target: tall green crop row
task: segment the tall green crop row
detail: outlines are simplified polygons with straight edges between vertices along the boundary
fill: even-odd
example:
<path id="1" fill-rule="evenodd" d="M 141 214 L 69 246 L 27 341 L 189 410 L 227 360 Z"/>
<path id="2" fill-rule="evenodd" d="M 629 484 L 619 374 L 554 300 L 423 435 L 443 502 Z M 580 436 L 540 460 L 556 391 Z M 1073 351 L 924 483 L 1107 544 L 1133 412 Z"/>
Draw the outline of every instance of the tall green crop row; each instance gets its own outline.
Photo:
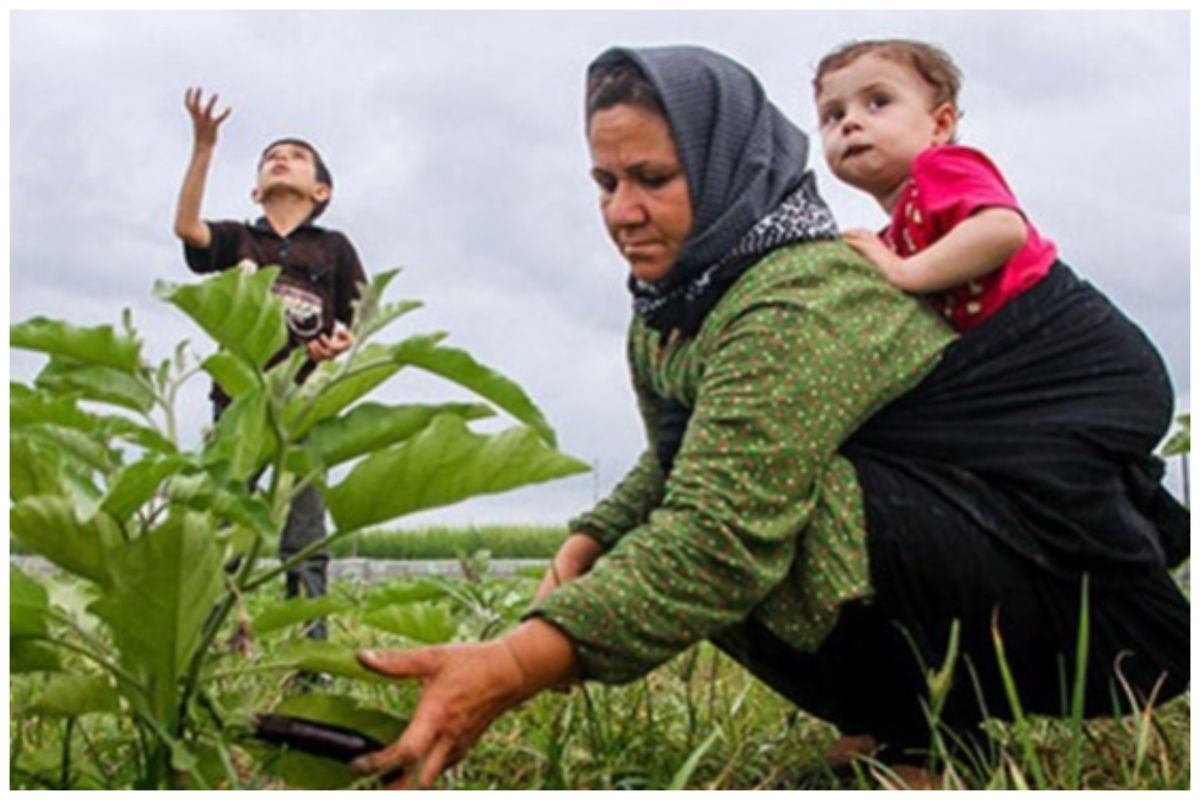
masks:
<path id="1" fill-rule="evenodd" d="M 364 291 L 351 329 L 357 342 L 341 359 L 322 363 L 301 387 L 294 381 L 305 360 L 302 350 L 268 369 L 265 364 L 286 343 L 282 304 L 271 291 L 277 267 L 250 274 L 237 269 L 189 286 L 158 283 L 155 294 L 187 314 L 219 347 L 199 362 L 184 342 L 161 364 L 148 364 L 127 312 L 120 331 L 108 326 L 86 328 L 39 317 L 11 326 L 11 344 L 49 357 L 33 384 L 10 383 L 11 536 L 83 583 L 86 602 L 64 610 L 35 577 L 10 568 L 10 672 L 49 674 L 32 708 L 68 719 L 63 761 L 71 759 L 70 723 L 82 713 L 117 716 L 141 767 L 138 787 L 206 786 L 213 752 L 232 775 L 221 710 L 213 687 L 219 636 L 246 596 L 307 555 L 306 551 L 273 569 L 261 569 L 258 556 L 274 552 L 292 498 L 311 483 L 322 486 L 335 527 L 330 542 L 405 514 L 585 471 L 586 465 L 556 450 L 554 433 L 535 404 L 515 383 L 443 343 L 444 334 L 416 335 L 386 345 L 375 340 L 384 328 L 419 303 L 384 303 L 383 292 L 397 272 L 382 273 Z M 182 385 L 202 371 L 214 378 L 234 400 L 201 446 L 181 448 L 174 404 Z M 384 405 L 363 399 L 406 366 L 438 375 L 475 393 L 482 403 Z M 498 434 L 476 433 L 468 424 L 499 409 L 518 423 Z M 344 664 L 339 674 L 356 675 L 352 652 L 333 652 L 329 644 L 310 665 Z M 378 710 L 349 707 L 331 712 L 360 723 Z M 328 482 L 331 468 L 345 464 L 350 471 L 337 483 Z"/>

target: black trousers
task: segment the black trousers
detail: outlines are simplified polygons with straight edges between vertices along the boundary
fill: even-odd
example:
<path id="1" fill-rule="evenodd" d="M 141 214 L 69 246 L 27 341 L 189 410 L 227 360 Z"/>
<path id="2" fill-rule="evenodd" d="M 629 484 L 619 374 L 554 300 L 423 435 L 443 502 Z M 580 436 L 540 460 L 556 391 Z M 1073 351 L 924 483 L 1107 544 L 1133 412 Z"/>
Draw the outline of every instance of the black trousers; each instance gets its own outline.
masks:
<path id="1" fill-rule="evenodd" d="M 279 554 L 281 561 L 285 561 L 309 545 L 326 537 L 327 533 L 325 522 L 326 507 L 318 488 L 310 485 L 298 494 L 292 502 L 280 539 Z M 285 597 L 292 598 L 301 595 L 312 598 L 326 595 L 327 589 L 328 551 L 318 550 L 286 572 Z M 324 618 L 317 618 L 307 625 L 306 634 L 309 638 L 323 640 L 327 639 L 327 626 Z M 213 418 L 215 423 L 228 405 L 228 401 L 220 402 L 214 398 Z M 241 560 L 240 556 L 225 566 L 228 571 L 236 570 Z M 249 480 L 252 488 L 262 475 L 261 471 Z"/>
<path id="2" fill-rule="evenodd" d="M 1162 463 L 1151 454 L 1169 426 L 1173 395 L 1163 362 L 1143 333 L 1096 290 L 1059 263 L 1044 280 L 952 345 L 922 384 L 875 415 L 841 447 L 855 467 L 863 493 L 873 600 L 844 607 L 835 628 L 816 653 L 797 653 L 752 619 L 719 636 L 718 643 L 786 698 L 849 733 L 869 733 L 890 746 L 884 756 L 904 759 L 904 749 L 928 747 L 931 738 L 922 703 L 928 696 L 924 670 L 942 665 L 954 620 L 960 625 L 960 658 L 941 721 L 969 743 L 984 716 L 1009 716 L 992 630 L 995 621 L 1025 712 L 1065 716 L 1070 708 L 1083 576 L 1088 575 L 1090 644 L 1087 656 L 1085 714 L 1092 716 L 1126 711 L 1122 679 L 1142 701 L 1156 691 L 1159 703 L 1184 691 L 1190 678 L 1190 605 L 1166 571 L 1189 555 L 1190 514 L 1161 487 Z"/>
<path id="3" fill-rule="evenodd" d="M 716 637 L 715 642 L 771 687 L 805 711 L 836 725 L 844 734 L 871 734 L 885 746 L 884 760 L 917 761 L 932 739 L 925 707 L 930 697 L 924 670 L 940 668 L 947 652 L 952 624 L 959 623 L 959 657 L 940 720 L 967 747 L 980 740 L 979 723 L 987 716 L 1011 719 L 991 630 L 995 619 L 1024 713 L 1067 716 L 1074 680 L 1081 593 L 1081 583 L 1052 576 L 981 529 L 966 511 L 946 503 L 925 485 L 876 465 L 859 464 L 869 524 L 868 551 L 875 597 L 845 606 L 834 629 L 816 653 L 797 652 L 752 619 Z M 1189 677 L 1189 604 L 1165 570 L 1156 569 L 1120 587 L 1089 585 L 1089 639 L 1085 702 L 1086 716 L 1114 715 L 1128 710 L 1118 671 L 1143 703 L 1161 678 L 1155 701 L 1162 702 L 1187 689 Z"/>

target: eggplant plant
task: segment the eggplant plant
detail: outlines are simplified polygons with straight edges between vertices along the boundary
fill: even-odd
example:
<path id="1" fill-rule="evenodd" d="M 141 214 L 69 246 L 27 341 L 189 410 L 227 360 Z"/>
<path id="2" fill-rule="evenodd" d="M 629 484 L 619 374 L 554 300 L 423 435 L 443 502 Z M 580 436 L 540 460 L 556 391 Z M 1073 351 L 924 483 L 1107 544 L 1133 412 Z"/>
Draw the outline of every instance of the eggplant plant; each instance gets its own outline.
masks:
<path id="1" fill-rule="evenodd" d="M 10 567 L 10 674 L 45 673 L 28 711 L 65 718 L 63 783 L 71 786 L 71 724 L 82 714 L 117 715 L 139 765 L 136 788 L 211 787 L 213 753 L 226 778 L 215 783 L 238 785 L 228 749 L 231 736 L 215 683 L 230 672 L 228 657 L 218 670 L 222 634 L 234 626 L 246 597 L 321 546 L 405 514 L 586 471 L 585 464 L 556 450 L 555 434 L 537 407 L 518 385 L 442 341 L 444 334 L 418 334 L 390 344 L 376 341 L 383 329 L 420 303 L 384 303 L 383 294 L 397 271 L 384 272 L 363 288 L 351 329 L 356 344 L 338 359 L 320 364 L 302 385 L 295 380 L 306 359 L 302 348 L 274 366 L 265 366 L 286 342 L 282 303 L 271 291 L 277 267 L 250 273 L 235 269 L 195 284 L 156 283 L 155 294 L 184 312 L 219 347 L 201 361 L 182 342 L 161 364 L 148 364 L 127 310 L 120 331 L 111 326 L 83 327 L 40 317 L 10 326 L 10 345 L 49 357 L 31 385 L 10 382 L 10 529 L 12 538 L 80 582 L 75 604 L 54 603 L 47 583 Z M 321 487 L 335 528 L 330 537 L 277 566 L 264 568 L 259 556 L 274 552 L 292 498 L 312 483 Z M 202 443 L 190 450 L 181 446 L 175 402 L 185 382 L 205 372 L 233 399 Z M 472 391 L 482 402 L 387 405 L 363 399 L 404 367 L 430 372 Z M 310 642 L 316 648 L 293 658 L 294 666 L 365 678 L 350 649 Z M 379 737 L 390 733 L 381 711 L 310 698 L 296 703 L 321 707 L 328 723 L 365 724 Z M 503 410 L 517 423 L 498 433 L 478 433 L 469 423 Z M 320 613 L 320 601 L 307 601 L 310 613 Z"/>

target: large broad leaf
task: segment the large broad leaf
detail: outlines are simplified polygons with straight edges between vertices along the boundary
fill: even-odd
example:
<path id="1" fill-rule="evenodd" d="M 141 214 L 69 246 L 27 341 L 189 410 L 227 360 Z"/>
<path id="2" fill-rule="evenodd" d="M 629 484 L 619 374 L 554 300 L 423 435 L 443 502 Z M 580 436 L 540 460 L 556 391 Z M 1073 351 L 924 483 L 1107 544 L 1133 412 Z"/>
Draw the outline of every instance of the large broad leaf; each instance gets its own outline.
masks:
<path id="1" fill-rule="evenodd" d="M 74 460 L 79 464 L 106 474 L 118 468 L 120 460 L 120 452 L 109 448 L 104 441 L 75 429 L 48 424 L 25 425 L 20 430 L 22 434 L 47 446 L 57 449 L 61 456 Z"/>
<path id="2" fill-rule="evenodd" d="M 63 395 L 44 390 L 34 390 L 17 383 L 10 382 L 10 427 L 15 430 L 28 426 L 42 424 L 51 424 L 80 431 L 86 434 L 117 437 L 149 449 L 161 452 L 174 452 L 176 447 L 159 432 L 135 422 L 127 417 L 114 415 L 100 415 L 87 412 L 78 407 L 78 393 Z"/>
<path id="3" fill-rule="evenodd" d="M 61 670 L 63 665 L 57 652 L 52 645 L 30 639 L 22 638 L 11 640 L 10 645 L 10 673 L 15 674 L 37 672 L 49 672 Z"/>
<path id="4" fill-rule="evenodd" d="M 178 285 L 160 281 L 155 284 L 155 295 L 175 305 L 185 312 L 218 344 L 256 366 L 261 366 L 285 345 L 287 338 L 282 301 L 270 290 L 279 272 L 279 268 L 264 268 L 251 273 L 240 269 L 229 269 L 216 276 L 193 285 Z"/>
<path id="5" fill-rule="evenodd" d="M 249 367 L 245 362 L 227 351 L 220 351 L 205 359 L 202 363 L 203 369 L 211 375 L 225 393 L 231 398 L 235 398 L 255 388 L 259 384 L 256 372 Z"/>
<path id="6" fill-rule="evenodd" d="M 370 283 L 359 285 L 360 295 L 354 306 L 355 310 L 352 329 L 356 339 L 364 340 L 385 327 L 397 318 L 411 311 L 421 307 L 422 303 L 415 301 L 404 301 L 394 304 L 383 304 L 382 298 L 387 286 L 400 271 L 399 268 L 376 273 Z"/>
<path id="7" fill-rule="evenodd" d="M 122 469 L 114 476 L 100 505 L 101 509 L 116 519 L 124 521 L 152 498 L 165 479 L 188 467 L 190 461 L 180 456 L 163 456 L 152 454 Z"/>
<path id="8" fill-rule="evenodd" d="M 405 719 L 389 712 L 360 706 L 356 698 L 345 695 L 326 695 L 306 694 L 286 698 L 272 712 L 337 726 L 358 732 L 386 746 L 399 737 L 408 723 Z M 335 789 L 347 786 L 361 778 L 350 771 L 349 765 L 330 759 L 293 751 L 271 759 L 271 770 L 290 787 L 312 789 Z M 279 748 L 270 748 L 277 754 Z"/>
<path id="9" fill-rule="evenodd" d="M 151 712 L 169 731 L 177 713 L 177 683 L 187 663 L 199 644 L 202 627 L 221 591 L 222 567 L 211 520 L 207 515 L 188 512 L 172 515 L 164 524 L 115 552 L 110 560 L 111 583 L 104 595 L 90 609 L 109 624 L 124 665 L 145 677 L 152 699 Z"/>
<path id="10" fill-rule="evenodd" d="M 106 676 L 95 674 L 66 674 L 53 676 L 35 695 L 29 706 L 31 713 L 62 717 L 77 717 L 92 713 L 116 713 L 119 708 L 117 692 Z"/>
<path id="11" fill-rule="evenodd" d="M 245 480 L 258 471 L 270 456 L 276 440 L 269 423 L 268 410 L 268 399 L 264 389 L 258 388 L 236 399 L 221 415 L 205 448 L 203 459 L 205 464 L 213 464 L 223 460 L 229 462 L 232 476 L 239 480 Z"/>
<path id="12" fill-rule="evenodd" d="M 19 569 L 10 566 L 10 638 L 34 636 L 44 636 L 47 632 L 47 615 L 49 611 L 48 593 L 42 584 Z"/>
<path id="13" fill-rule="evenodd" d="M 362 619 L 363 623 L 371 627 L 400 635 L 422 644 L 440 644 L 451 640 L 458 631 L 458 624 L 449 611 L 440 604 L 427 602 L 382 607 L 365 614 Z"/>
<path id="14" fill-rule="evenodd" d="M 43 494 L 52 495 L 64 495 L 64 490 L 61 479 L 63 464 L 58 448 L 43 440 L 14 433 L 10 441 L 10 499 L 16 501 L 28 496 Z"/>
<path id="15" fill-rule="evenodd" d="M 535 429 L 544 440 L 553 447 L 556 443 L 555 434 L 540 411 L 524 391 L 513 381 L 479 363 L 467 351 L 439 345 L 440 335 L 432 335 L 411 337 L 393 348 L 393 357 L 399 365 L 412 365 L 456 383 L 491 401 L 520 421 Z"/>
<path id="16" fill-rule="evenodd" d="M 295 436 L 303 435 L 320 421 L 334 416 L 395 374 L 401 367 L 392 359 L 392 348 L 380 345 L 367 345 L 357 352 L 345 366 L 339 361 L 323 361 L 307 379 L 301 389 L 290 400 L 284 410 L 284 421 L 289 427 L 296 426 Z"/>
<path id="17" fill-rule="evenodd" d="M 116 405 L 143 413 L 149 412 L 155 404 L 155 394 L 153 386 L 149 379 L 139 372 L 125 372 L 112 367 L 82 363 L 55 357 L 44 367 L 35 380 L 37 386 L 59 393 L 66 392 L 77 394 L 85 399 Z"/>
<path id="18" fill-rule="evenodd" d="M 99 415 L 97 419 L 100 431 L 106 435 L 118 438 L 137 445 L 145 449 L 167 454 L 176 453 L 178 449 L 176 445 L 159 432 L 152 428 L 137 424 L 125 417 L 110 415 Z"/>
<path id="19" fill-rule="evenodd" d="M 330 467 L 364 454 L 374 452 L 408 438 L 426 426 L 438 414 L 447 413 L 469 420 L 487 417 L 494 413 L 489 407 L 479 404 L 406 405 L 390 406 L 364 402 L 344 416 L 325 420 L 310 431 L 305 446 L 318 462 Z"/>
<path id="20" fill-rule="evenodd" d="M 171 502 L 199 511 L 212 512 L 221 523 L 233 523 L 256 532 L 260 537 L 271 537 L 275 532 L 268 505 L 260 497 L 252 495 L 244 483 L 235 482 L 223 487 L 216 484 L 210 475 L 202 472 L 191 475 L 177 475 L 171 478 L 167 486 L 167 497 Z"/>
<path id="21" fill-rule="evenodd" d="M 448 592 L 444 584 L 439 581 L 425 578 L 394 580 L 371 589 L 363 600 L 363 606 L 368 611 L 372 611 L 390 606 L 438 599 L 446 596 Z"/>
<path id="22" fill-rule="evenodd" d="M 441 415 L 419 433 L 398 446 L 369 457 L 354 468 L 348 477 L 326 494 L 327 505 L 340 530 L 360 528 L 423 509 L 447 505 L 484 493 L 492 493 L 588 471 L 586 464 L 553 449 L 531 428 L 512 429 L 492 436 L 472 433 L 458 416 Z"/>
<path id="23" fill-rule="evenodd" d="M 271 606 L 256 614 L 252 622 L 252 630 L 258 636 L 317 618 L 343 612 L 354 607 L 354 603 L 345 599 L 327 595 L 321 597 L 309 598 L 297 597 L 276 605 Z"/>
<path id="24" fill-rule="evenodd" d="M 278 659 L 272 666 L 282 669 L 303 670 L 326 673 L 338 676 L 381 683 L 391 683 L 390 679 L 368 670 L 361 666 L 355 656 L 356 650 L 334 642 L 310 640 L 306 639 L 292 644 L 283 650 Z"/>
<path id="25" fill-rule="evenodd" d="M 132 372 L 137 369 L 140 358 L 140 342 L 131 337 L 118 335 L 109 325 L 86 328 L 73 326 L 61 321 L 37 317 L 10 327 L 10 347 L 29 349 L 67 358 L 77 362 L 108 367 L 125 372 Z"/>
<path id="26" fill-rule="evenodd" d="M 106 585 L 110 583 L 109 564 L 111 555 L 121 541 L 121 535 L 115 522 L 108 515 L 101 512 L 86 520 L 78 518 L 70 501 L 58 496 L 34 496 L 24 498 L 10 509 L 10 531 L 17 540 L 34 552 L 43 556 L 72 574 Z"/>

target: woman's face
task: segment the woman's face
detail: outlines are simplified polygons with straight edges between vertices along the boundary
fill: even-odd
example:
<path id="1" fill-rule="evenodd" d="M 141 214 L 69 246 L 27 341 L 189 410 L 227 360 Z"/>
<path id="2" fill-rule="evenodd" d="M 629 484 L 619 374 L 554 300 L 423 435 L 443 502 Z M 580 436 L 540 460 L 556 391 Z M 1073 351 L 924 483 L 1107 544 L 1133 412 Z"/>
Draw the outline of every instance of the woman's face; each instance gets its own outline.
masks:
<path id="1" fill-rule="evenodd" d="M 656 282 L 667 276 L 675 265 L 692 227 L 692 211 L 687 180 L 666 120 L 661 115 L 636 106 L 623 104 L 592 113 L 588 134 L 592 166 L 591 174 L 600 191 L 600 204 L 606 227 L 613 241 L 629 264 L 633 275 L 646 282 Z"/>

